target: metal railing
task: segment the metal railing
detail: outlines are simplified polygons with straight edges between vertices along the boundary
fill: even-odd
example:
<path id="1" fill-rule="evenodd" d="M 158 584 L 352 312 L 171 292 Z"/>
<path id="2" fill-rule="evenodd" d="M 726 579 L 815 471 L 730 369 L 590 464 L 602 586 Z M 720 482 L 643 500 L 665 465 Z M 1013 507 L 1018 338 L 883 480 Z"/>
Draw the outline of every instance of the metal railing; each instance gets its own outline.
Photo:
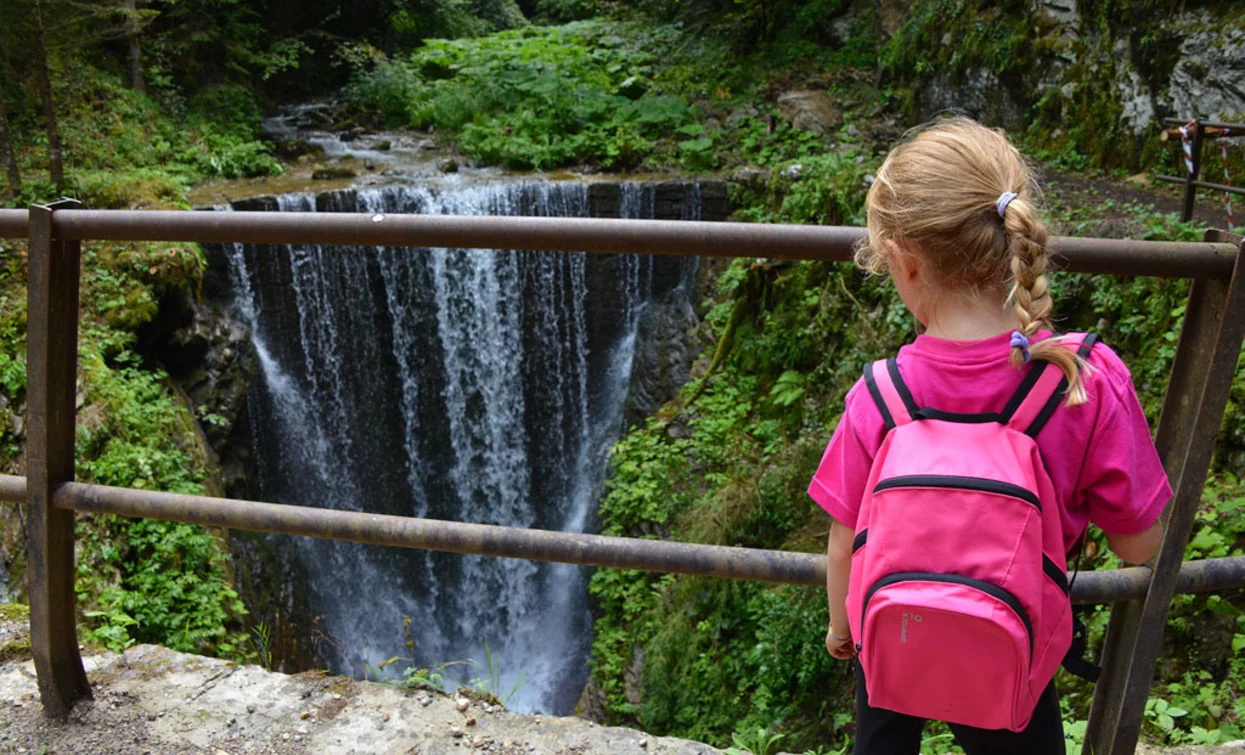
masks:
<path id="1" fill-rule="evenodd" d="M 825 558 L 820 555 L 511 528 L 79 484 L 74 482 L 75 389 L 80 242 L 89 239 L 460 247 L 788 258 L 846 261 L 863 234 L 862 229 L 674 221 L 296 213 L 88 211 L 68 200 L 27 210 L 0 210 L 0 238 L 24 236 L 29 239 L 27 367 L 27 477 L 0 476 L 0 501 L 27 502 L 28 568 L 32 645 L 43 707 L 52 716 L 64 716 L 76 702 L 91 696 L 77 645 L 74 590 L 73 515 L 77 510 L 402 547 L 822 587 L 825 582 Z M 1072 599 L 1081 603 L 1114 603 L 1104 648 L 1104 674 L 1095 691 L 1085 751 L 1123 755 L 1135 747 L 1170 602 L 1175 594 L 1245 586 L 1245 556 L 1182 563 L 1245 332 L 1245 249 L 1239 241 L 1213 231 L 1203 243 L 1177 243 L 1068 238 L 1053 239 L 1057 262 L 1071 271 L 1193 278 L 1193 285 L 1155 440 L 1175 493 L 1165 513 L 1165 539 L 1153 566 L 1083 573 L 1076 580 Z"/>
<path id="2" fill-rule="evenodd" d="M 1154 176 L 1158 181 L 1181 184 L 1185 186 L 1181 219 L 1185 222 L 1192 220 L 1195 207 L 1197 189 L 1201 188 L 1224 192 L 1228 194 L 1245 195 L 1245 188 L 1199 180 L 1203 157 L 1203 145 L 1206 138 L 1218 138 L 1222 139 L 1245 136 L 1245 124 L 1228 123 L 1194 120 L 1187 122 L 1169 118 L 1165 122 L 1177 127 L 1165 129 L 1161 135 L 1161 141 L 1177 140 L 1181 142 L 1186 169 L 1184 178 L 1164 175 Z M 1227 181 L 1227 154 L 1225 145 L 1224 150 L 1224 174 Z M 1229 202 L 1229 226 L 1233 225 L 1233 216 Z"/>

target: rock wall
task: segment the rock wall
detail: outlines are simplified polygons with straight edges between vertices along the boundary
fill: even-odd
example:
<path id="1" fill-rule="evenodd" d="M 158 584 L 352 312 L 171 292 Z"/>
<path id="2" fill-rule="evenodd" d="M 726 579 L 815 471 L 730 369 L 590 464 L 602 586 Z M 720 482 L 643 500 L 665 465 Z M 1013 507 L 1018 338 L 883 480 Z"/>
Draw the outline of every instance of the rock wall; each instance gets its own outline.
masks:
<path id="1" fill-rule="evenodd" d="M 1048 148 L 1054 156 L 1078 151 L 1102 166 L 1139 167 L 1155 154 L 1157 130 L 1165 118 L 1238 121 L 1245 115 L 1245 18 L 1229 3 L 1168 1 L 1103 3 L 1099 0 L 1031 0 L 1023 4 L 993 4 L 980 0 L 920 1 L 882 0 L 881 33 L 890 41 L 880 54 L 883 75 L 894 88 L 907 88 L 915 118 L 924 121 L 953 109 L 1026 136 L 1032 146 Z"/>

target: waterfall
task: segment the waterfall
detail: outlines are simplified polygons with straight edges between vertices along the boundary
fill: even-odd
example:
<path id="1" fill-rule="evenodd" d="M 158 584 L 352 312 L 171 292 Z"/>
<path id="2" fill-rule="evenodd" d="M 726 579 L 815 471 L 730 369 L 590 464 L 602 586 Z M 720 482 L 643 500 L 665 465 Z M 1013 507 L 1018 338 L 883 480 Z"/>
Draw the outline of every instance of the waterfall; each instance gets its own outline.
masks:
<path id="1" fill-rule="evenodd" d="M 620 432 L 640 314 L 659 289 L 690 291 L 696 269 L 680 258 L 437 248 L 415 249 L 232 245 L 225 247 L 238 312 L 249 325 L 259 365 L 248 399 L 256 472 L 254 486 L 262 500 L 346 510 L 578 532 L 589 530 L 609 448 Z M 447 677 L 499 679 L 495 692 L 504 698 L 518 684 L 510 706 L 520 711 L 568 713 L 586 680 L 591 621 L 586 608 L 586 570 L 574 566 L 426 552 L 312 539 L 270 536 L 298 571 L 322 637 L 321 653 L 334 671 L 369 676 L 396 655 L 419 667 L 491 656 L 493 669 L 450 666 Z M 574 182 L 517 181 L 366 188 L 319 198 L 320 210 L 418 214 L 588 216 L 590 186 Z M 622 184 L 618 199 L 619 217 L 654 217 L 654 185 Z M 287 194 L 277 199 L 280 212 L 317 210 L 317 197 Z M 680 216 L 699 217 L 699 196 L 689 189 Z"/>

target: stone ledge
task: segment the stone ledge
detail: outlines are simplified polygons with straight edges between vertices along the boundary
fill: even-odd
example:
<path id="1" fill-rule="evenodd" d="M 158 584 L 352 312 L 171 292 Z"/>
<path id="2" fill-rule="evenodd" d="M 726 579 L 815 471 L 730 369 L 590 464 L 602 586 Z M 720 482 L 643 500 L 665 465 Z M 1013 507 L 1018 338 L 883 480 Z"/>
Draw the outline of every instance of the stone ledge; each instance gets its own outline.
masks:
<path id="1" fill-rule="evenodd" d="M 651 736 L 635 730 L 600 726 L 578 718 L 522 715 L 509 712 L 481 698 L 395 688 L 312 672 L 291 676 L 143 644 L 120 654 L 93 655 L 85 659 L 96 700 L 78 705 L 67 723 L 53 724 L 42 718 L 31 662 L 0 664 L 0 752 L 84 752 L 234 755 L 240 753 L 359 755 L 366 753 L 418 753 L 425 755 L 492 753 L 503 755 L 581 755 L 591 753 L 713 755 L 721 751 L 689 740 Z"/>

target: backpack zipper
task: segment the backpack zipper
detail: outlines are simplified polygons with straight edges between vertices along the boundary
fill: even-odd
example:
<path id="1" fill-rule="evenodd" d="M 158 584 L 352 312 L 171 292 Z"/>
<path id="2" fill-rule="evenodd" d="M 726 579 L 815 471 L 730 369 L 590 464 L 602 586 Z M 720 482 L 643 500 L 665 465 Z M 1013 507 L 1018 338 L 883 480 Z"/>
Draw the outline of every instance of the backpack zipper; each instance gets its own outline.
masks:
<path id="1" fill-rule="evenodd" d="M 899 582 L 910 581 L 918 581 L 935 582 L 965 585 L 986 593 L 1004 603 L 1016 613 L 1024 625 L 1029 640 L 1030 666 L 1032 661 L 1034 638 L 1034 631 L 1028 614 L 1015 596 L 998 586 L 984 581 L 952 574 L 912 572 L 902 572 L 889 575 L 880 579 L 871 586 L 864 599 L 861 611 L 862 622 L 867 613 L 867 606 L 874 593 L 882 588 Z"/>
<path id="2" fill-rule="evenodd" d="M 1033 492 L 1015 484 L 977 477 L 942 475 L 905 475 L 886 479 L 878 482 L 874 489 L 875 494 L 884 490 L 900 488 L 937 488 L 971 490 L 997 494 L 1021 500 L 1031 504 L 1041 511 L 1041 501 Z"/>

